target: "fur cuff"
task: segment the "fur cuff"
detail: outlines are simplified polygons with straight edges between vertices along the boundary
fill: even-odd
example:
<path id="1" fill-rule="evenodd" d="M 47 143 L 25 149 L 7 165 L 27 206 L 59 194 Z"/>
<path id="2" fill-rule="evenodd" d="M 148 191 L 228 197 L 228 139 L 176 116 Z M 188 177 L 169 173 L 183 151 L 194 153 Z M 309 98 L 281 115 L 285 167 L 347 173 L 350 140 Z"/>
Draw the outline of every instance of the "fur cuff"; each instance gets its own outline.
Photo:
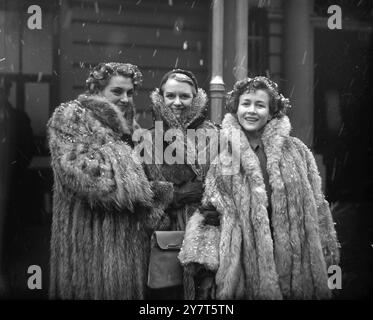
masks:
<path id="1" fill-rule="evenodd" d="M 188 222 L 182 247 L 178 257 L 182 265 L 186 265 L 192 263 L 197 263 L 205 266 L 208 270 L 215 271 L 218 269 L 219 263 L 219 252 L 220 234 L 220 230 L 218 227 L 205 225 L 203 223 L 204 218 L 200 213 L 198 209 Z"/>
<path id="2" fill-rule="evenodd" d="M 153 205 L 149 216 L 147 220 L 147 227 L 153 231 L 156 230 L 167 230 L 170 226 L 170 220 L 169 216 L 165 212 L 165 210 L 173 200 L 173 184 L 169 182 L 163 181 L 151 181 L 150 186 L 153 193 Z"/>

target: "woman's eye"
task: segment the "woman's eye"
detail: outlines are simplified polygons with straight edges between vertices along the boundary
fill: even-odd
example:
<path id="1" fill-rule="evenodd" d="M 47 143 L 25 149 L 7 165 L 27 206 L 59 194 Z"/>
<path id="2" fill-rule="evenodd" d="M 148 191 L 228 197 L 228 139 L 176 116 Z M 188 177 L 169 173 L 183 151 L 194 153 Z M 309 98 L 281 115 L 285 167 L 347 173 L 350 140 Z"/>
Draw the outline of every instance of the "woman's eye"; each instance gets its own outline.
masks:
<path id="1" fill-rule="evenodd" d="M 172 99 L 176 97 L 175 96 L 174 94 L 166 94 L 166 96 L 168 99 Z"/>
<path id="2" fill-rule="evenodd" d="M 184 100 L 190 99 L 192 97 L 188 95 L 181 95 L 180 98 Z"/>
<path id="3" fill-rule="evenodd" d="M 130 97 L 132 97 L 134 93 L 133 91 L 129 91 L 128 93 L 127 91 L 127 96 Z"/>
<path id="4" fill-rule="evenodd" d="M 119 90 L 112 90 L 112 92 L 116 95 L 120 95 L 121 93 L 121 91 Z"/>

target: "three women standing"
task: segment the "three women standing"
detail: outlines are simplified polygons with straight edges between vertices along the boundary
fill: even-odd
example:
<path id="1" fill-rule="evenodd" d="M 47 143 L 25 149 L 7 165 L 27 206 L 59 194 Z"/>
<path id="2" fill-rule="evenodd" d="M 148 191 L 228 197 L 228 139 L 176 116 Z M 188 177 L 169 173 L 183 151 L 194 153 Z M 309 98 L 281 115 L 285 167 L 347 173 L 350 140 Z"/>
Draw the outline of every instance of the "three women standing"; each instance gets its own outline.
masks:
<path id="1" fill-rule="evenodd" d="M 144 299 L 149 253 L 150 232 L 156 227 L 165 230 L 187 230 L 179 258 L 185 267 L 183 288 L 174 288 L 164 293 L 166 298 L 195 298 L 194 280 L 195 270 L 201 276 L 198 281 L 208 295 L 198 298 L 239 299 L 294 299 L 329 298 L 327 267 L 339 263 L 339 249 L 331 213 L 321 190 L 321 181 L 312 153 L 301 141 L 289 135 L 291 127 L 286 114 L 290 102 L 278 93 L 277 84 L 264 77 L 250 78 L 237 82 L 231 95 L 221 133 L 229 139 L 233 131 L 240 132 L 239 151 L 234 153 L 233 141 L 219 155 L 216 162 L 210 163 L 216 154 L 211 154 L 207 130 L 217 131 L 215 126 L 206 119 L 207 97 L 190 71 L 178 69 L 167 72 L 151 96 L 155 120 L 160 121 L 162 130 L 152 129 L 153 138 L 159 134 L 165 155 L 171 144 L 183 153 L 182 163 L 172 154 L 168 155 L 175 162 L 162 161 L 144 165 L 145 171 L 133 149 L 132 134 L 135 126 L 133 94 L 141 83 L 141 73 L 135 65 L 116 63 L 103 63 L 94 68 L 87 80 L 88 93 L 57 108 L 48 124 L 49 141 L 55 182 L 51 250 L 51 276 L 50 293 L 52 298 L 75 299 Z M 205 129 L 204 143 L 192 141 L 187 131 Z M 180 138 L 170 142 L 163 134 L 171 129 L 176 130 Z M 228 168 L 234 156 L 241 165 L 236 173 Z M 200 164 L 198 154 L 201 150 L 205 155 L 205 162 Z M 221 224 L 216 227 L 209 222 L 216 220 Z"/>

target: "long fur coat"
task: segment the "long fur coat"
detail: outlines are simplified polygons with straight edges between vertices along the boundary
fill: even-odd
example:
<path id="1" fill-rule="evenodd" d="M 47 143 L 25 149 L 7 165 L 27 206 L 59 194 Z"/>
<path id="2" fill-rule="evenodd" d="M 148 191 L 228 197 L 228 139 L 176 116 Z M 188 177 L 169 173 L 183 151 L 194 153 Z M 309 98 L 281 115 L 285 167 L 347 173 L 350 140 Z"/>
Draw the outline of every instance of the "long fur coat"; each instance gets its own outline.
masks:
<path id="1" fill-rule="evenodd" d="M 182 139 L 172 143 L 181 143 L 180 148 L 184 153 L 184 164 L 168 164 L 164 161 L 161 165 L 155 162 L 155 154 L 152 158 L 154 162 L 145 166 L 147 175 L 150 181 L 155 181 L 162 182 L 170 188 L 169 198 L 163 198 L 168 202 L 164 202 L 162 209 L 167 210 L 169 222 L 163 224 L 164 229 L 169 230 L 184 230 L 188 220 L 200 204 L 200 201 L 190 202 L 179 208 L 175 208 L 171 205 L 173 198 L 174 188 L 180 188 L 181 192 L 188 183 L 198 181 L 203 182 L 206 176 L 211 161 L 218 152 L 210 149 L 211 139 L 207 138 L 205 146 L 198 145 L 198 140 L 193 147 L 186 133 L 188 129 L 200 130 L 208 136 L 208 132 L 217 137 L 217 128 L 213 123 L 206 119 L 207 103 L 207 96 L 203 89 L 200 88 L 193 100 L 192 105 L 189 109 L 184 122 L 180 122 L 175 116 L 170 108 L 164 104 L 164 100 L 157 89 L 151 93 L 152 108 L 155 121 L 161 121 L 164 132 L 169 129 L 177 129 L 182 135 Z M 194 284 L 189 275 L 186 275 L 189 271 L 185 269 L 184 278 L 184 297 L 190 299 L 194 297 Z M 187 163 L 188 156 L 191 156 L 198 160 L 199 152 L 205 152 L 205 163 L 193 162 Z M 171 142 L 165 142 L 163 136 L 159 138 L 162 140 L 163 152 Z M 157 133 L 154 128 L 152 131 L 153 142 Z"/>
<path id="2" fill-rule="evenodd" d="M 161 211 L 146 209 L 152 206 L 152 187 L 146 177 L 141 164 L 130 145 L 126 143 L 124 137 L 129 137 L 132 131 L 132 125 L 125 120 L 118 107 L 102 97 L 91 95 L 81 95 L 76 100 L 61 104 L 55 111 L 48 123 L 49 144 L 54 175 L 53 217 L 51 241 L 50 276 L 50 297 L 66 299 L 143 299 L 145 294 L 148 259 L 149 253 L 150 231 Z"/>
<path id="3" fill-rule="evenodd" d="M 321 189 L 321 181 L 312 152 L 299 139 L 288 136 L 291 128 L 288 117 L 271 120 L 265 127 L 262 140 L 267 158 L 267 169 L 272 192 L 270 200 L 267 196 L 259 161 L 235 116 L 228 113 L 223 120 L 222 133 L 229 136 L 233 129 L 240 130 L 239 155 L 232 154 L 232 148 L 227 148 L 220 154 L 217 162 L 211 166 L 206 179 L 204 202 L 213 204 L 220 214 L 220 227 L 216 227 L 204 225 L 202 215 L 197 211 L 189 221 L 179 258 L 183 265 L 198 263 L 215 272 L 216 299 L 330 299 L 331 293 L 327 286 L 328 277 L 327 270 L 328 266 L 339 263 L 339 247 L 330 210 Z M 240 172 L 230 175 L 224 166 L 230 163 L 229 159 L 235 156 L 240 156 Z M 272 209 L 271 221 L 273 230 L 272 237 L 267 210 L 268 201 L 271 201 Z"/>

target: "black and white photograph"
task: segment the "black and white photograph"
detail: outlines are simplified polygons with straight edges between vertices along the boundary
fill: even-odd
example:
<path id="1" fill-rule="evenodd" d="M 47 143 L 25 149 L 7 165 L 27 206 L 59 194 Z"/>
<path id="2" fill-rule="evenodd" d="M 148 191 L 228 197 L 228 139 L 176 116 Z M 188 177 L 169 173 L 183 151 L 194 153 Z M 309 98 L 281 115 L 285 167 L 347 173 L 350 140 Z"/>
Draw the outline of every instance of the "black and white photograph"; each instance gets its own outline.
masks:
<path id="1" fill-rule="evenodd" d="M 234 316 L 236 302 L 244 300 L 367 300 L 373 297 L 373 3 L 367 0 L 0 0 L 0 300 L 139 300 L 135 312 L 141 318 L 207 315 Z M 176 301 L 188 301 L 175 308 Z"/>

